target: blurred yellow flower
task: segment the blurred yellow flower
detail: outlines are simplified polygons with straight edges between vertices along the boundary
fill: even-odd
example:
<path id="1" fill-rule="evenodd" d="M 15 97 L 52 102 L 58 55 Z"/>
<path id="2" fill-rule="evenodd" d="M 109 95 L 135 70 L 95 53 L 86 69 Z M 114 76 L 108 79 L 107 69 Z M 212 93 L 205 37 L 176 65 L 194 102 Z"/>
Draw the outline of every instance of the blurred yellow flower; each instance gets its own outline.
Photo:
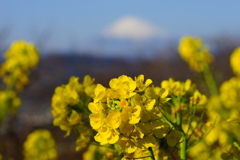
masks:
<path id="1" fill-rule="evenodd" d="M 193 105 L 203 105 L 207 103 L 207 97 L 206 96 L 201 94 L 198 90 L 196 90 L 193 95 L 194 96 L 190 97 L 190 103 Z"/>
<path id="2" fill-rule="evenodd" d="M 91 139 L 92 131 L 93 130 L 88 127 L 84 126 L 79 126 L 78 129 L 77 129 L 80 134 L 76 141 L 76 151 L 79 151 L 87 147 Z"/>
<path id="3" fill-rule="evenodd" d="M 7 106 L 10 113 L 16 113 L 18 109 L 21 104 L 21 99 L 17 96 L 16 92 L 12 91 L 0 91 L 0 112 L 3 113 Z"/>
<path id="4" fill-rule="evenodd" d="M 27 43 L 24 41 L 17 41 L 13 43 L 12 44 L 8 50 L 6 51 L 5 56 L 6 61 L 3 63 L 0 69 L 0 76 L 4 77 L 4 82 L 7 84 L 14 80 L 16 84 L 15 84 L 17 89 L 21 90 L 25 84 L 26 85 L 28 81 L 29 70 L 37 66 L 37 65 L 39 61 L 39 55 L 38 51 L 35 46 L 31 43 Z"/>
<path id="5" fill-rule="evenodd" d="M 38 64 L 39 58 L 38 52 L 34 45 L 31 43 L 27 43 L 24 41 L 16 41 L 11 45 L 9 49 L 5 54 L 5 58 L 10 61 L 7 63 L 10 63 L 9 68 L 11 65 L 14 69 L 15 66 L 19 66 L 22 68 L 26 69 L 35 67 Z"/>
<path id="6" fill-rule="evenodd" d="M 24 156 L 24 160 L 56 160 L 57 158 L 57 154 L 55 142 L 51 134 L 48 130 L 42 129 L 37 129 L 28 135 L 26 140 L 24 143 L 24 148 L 23 152 Z"/>
<path id="7" fill-rule="evenodd" d="M 99 146 L 95 144 L 90 144 L 86 152 L 84 152 L 83 156 L 83 160 L 120 160 L 120 158 L 115 156 L 114 153 L 114 152 L 110 147 L 109 145 L 103 146 Z"/>
<path id="8" fill-rule="evenodd" d="M 240 85 L 240 78 L 238 77 L 232 77 L 232 78 L 222 83 L 222 85 L 220 87 L 220 97 L 222 101 L 222 102 L 226 108 L 234 108 L 240 105 L 240 91 L 239 93 Z"/>
<path id="9" fill-rule="evenodd" d="M 236 48 L 233 52 L 230 57 L 230 64 L 232 69 L 236 75 L 240 76 L 240 69 L 239 65 L 240 63 L 240 47 L 238 48 Z"/>
<path id="10" fill-rule="evenodd" d="M 179 53 L 183 60 L 187 62 L 192 70 L 194 70 L 198 72 L 202 72 L 204 68 L 205 63 L 208 64 L 213 60 L 213 56 L 209 53 L 209 51 L 208 47 L 207 47 L 202 44 L 202 40 L 200 38 L 196 38 L 191 36 L 184 36 L 180 41 L 179 48 L 178 46 Z"/>

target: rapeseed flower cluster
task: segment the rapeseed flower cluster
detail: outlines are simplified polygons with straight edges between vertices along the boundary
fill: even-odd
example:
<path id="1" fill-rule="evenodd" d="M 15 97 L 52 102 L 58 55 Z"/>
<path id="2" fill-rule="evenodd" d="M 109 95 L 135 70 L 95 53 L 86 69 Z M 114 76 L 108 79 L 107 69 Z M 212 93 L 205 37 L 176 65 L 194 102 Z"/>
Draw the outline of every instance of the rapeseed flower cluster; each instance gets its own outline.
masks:
<path id="1" fill-rule="evenodd" d="M 240 128 L 239 130 L 240 118 L 239 120 L 240 112 L 239 108 L 240 102 L 240 80 L 239 75 L 240 51 L 237 47 L 233 52 L 230 57 L 230 64 L 233 71 L 236 75 L 227 80 L 222 83 L 218 89 L 219 93 L 211 96 L 208 103 L 206 107 L 207 109 L 207 117 L 208 121 L 214 121 L 214 126 L 204 139 L 204 140 L 199 143 L 191 150 L 189 152 L 190 157 L 197 160 L 206 159 L 212 160 L 217 159 L 222 159 L 227 160 L 234 159 L 240 159 L 240 152 L 239 148 L 240 140 L 239 142 L 240 136 L 239 137 Z M 209 79 L 205 79 L 207 84 Z M 199 157 L 200 153 L 203 156 Z"/>
<path id="2" fill-rule="evenodd" d="M 206 109 L 206 105 L 208 101 L 207 97 L 203 94 L 200 93 L 197 89 L 195 84 L 194 84 L 188 79 L 184 82 L 179 81 L 175 81 L 173 78 L 169 78 L 169 80 L 165 80 L 161 82 L 160 86 L 168 91 L 170 99 L 166 104 L 161 107 L 161 111 L 163 114 L 165 119 L 175 128 L 174 132 L 169 132 L 175 135 L 171 136 L 167 141 L 169 146 L 175 146 L 170 143 L 176 144 L 177 141 L 181 148 L 185 147 L 189 148 L 192 147 L 205 136 L 211 127 L 206 124 L 202 122 L 202 116 Z M 186 145 L 181 146 L 184 142 Z M 182 157 L 183 160 L 187 157 Z M 170 157 L 170 155 L 164 155 L 166 156 Z"/>
<path id="3" fill-rule="evenodd" d="M 231 109 L 235 108 L 237 109 L 239 107 L 235 107 L 240 105 L 240 77 L 232 77 L 232 78 L 222 83 L 222 85 L 220 87 L 220 96 L 221 100 L 225 107 Z"/>
<path id="4" fill-rule="evenodd" d="M 240 142 L 240 136 L 239 134 L 240 130 L 238 126 L 239 126 L 240 122 L 240 117 L 239 119 L 240 113 L 239 105 L 240 103 L 240 81 L 239 77 L 233 77 L 228 80 L 222 83 L 219 89 L 220 91 L 216 104 L 209 104 L 210 108 L 208 114 L 210 118 L 213 117 L 217 117 L 217 124 L 211 132 L 210 132 L 208 137 L 206 137 L 206 142 L 208 146 L 212 146 L 216 143 L 220 144 L 215 148 L 216 152 L 215 154 L 212 159 L 220 157 L 223 159 L 230 159 L 229 157 L 240 159 L 240 153 L 238 149 L 234 144 L 239 144 Z"/>
<path id="5" fill-rule="evenodd" d="M 179 48 L 178 48 L 180 55 L 184 61 L 186 61 L 189 65 L 191 69 L 198 72 L 202 72 L 206 66 L 206 64 L 212 63 L 213 57 L 209 51 L 208 47 L 204 45 L 201 39 L 190 36 L 184 36 L 180 41 Z"/>
<path id="6" fill-rule="evenodd" d="M 182 131 L 177 130 L 179 126 L 176 125 L 176 118 L 174 115 L 189 106 L 198 106 L 206 104 L 206 96 L 201 94 L 191 82 L 190 80 L 183 82 L 175 81 L 171 79 L 162 82 L 160 87 L 149 86 L 153 83 L 151 79 L 144 80 L 144 76 L 140 75 L 133 80 L 132 78 L 125 75 L 121 76 L 110 80 L 109 84 L 110 88 L 106 88 L 99 83 L 94 91 L 94 102 L 89 103 L 88 107 L 91 112 L 89 117 L 92 128 L 97 131 L 97 133 L 94 138 L 98 142 L 102 145 L 109 144 L 117 144 L 125 154 L 125 157 L 134 156 L 136 152 L 140 153 L 144 153 L 147 149 L 155 147 L 160 139 L 166 139 L 167 145 L 170 146 L 175 146 L 179 141 L 182 136 Z"/>
<path id="7" fill-rule="evenodd" d="M 0 116 L 3 113 L 6 108 L 5 106 L 9 106 L 8 108 L 9 112 L 13 114 L 16 113 L 16 112 L 18 108 L 21 104 L 21 99 L 17 96 L 16 92 L 12 91 L 0 91 L 0 112 L 1 110 Z"/>
<path id="8" fill-rule="evenodd" d="M 197 144 L 194 148 L 190 150 L 189 154 L 192 158 L 197 160 L 206 159 L 212 160 L 219 159 L 235 159 L 239 159 L 240 155 L 238 149 L 233 145 L 234 141 L 236 144 L 240 142 L 239 140 L 240 138 L 239 134 L 240 130 L 238 126 L 239 126 L 240 122 L 239 115 L 240 115 L 239 104 L 240 97 L 239 92 L 239 78 L 234 77 L 222 83 L 219 88 L 220 92 L 219 95 L 216 95 L 209 98 L 209 102 L 206 106 L 207 110 L 207 115 L 208 121 L 214 122 L 213 126 L 210 131 L 205 129 L 201 131 L 207 135 L 202 142 Z M 197 156 L 201 153 L 201 157 Z"/>
<path id="9" fill-rule="evenodd" d="M 211 131 L 206 139 L 206 143 L 210 146 L 214 145 L 214 143 L 220 144 L 216 148 L 216 152 L 215 157 L 225 159 L 240 159 L 240 152 L 238 146 L 240 142 L 240 138 L 239 134 L 240 130 L 238 126 L 240 123 L 240 111 L 239 107 L 240 103 L 240 89 L 239 66 L 239 62 L 238 64 L 240 58 L 239 53 L 239 47 L 233 51 L 230 57 L 230 64 L 233 70 L 236 75 L 225 81 L 220 85 L 219 90 L 219 95 L 215 99 L 215 103 L 208 105 L 210 109 L 208 113 L 210 119 L 213 116 L 217 117 L 217 124 L 215 128 Z"/>
<path id="10" fill-rule="evenodd" d="M 240 105 L 240 76 L 239 78 L 240 72 L 239 68 L 240 56 L 240 48 L 238 48 L 234 50 L 230 57 L 230 64 L 232 69 L 236 75 L 237 76 L 234 76 L 228 80 L 222 83 L 222 84 L 220 87 L 220 97 L 224 107 L 230 110 L 230 118 L 226 121 L 231 122 L 235 122 L 239 124 L 240 124 L 240 120 L 239 118 L 240 114 L 240 110 L 238 106 Z"/>
<path id="11" fill-rule="evenodd" d="M 190 79 L 188 79 L 184 82 L 179 81 L 175 81 L 173 78 L 169 78 L 169 80 L 165 80 L 161 82 L 161 87 L 166 89 L 168 91 L 169 95 L 171 98 L 171 103 L 172 109 L 171 113 L 174 114 L 180 111 L 184 111 L 185 110 L 189 111 L 190 107 L 191 107 L 195 106 L 195 110 L 196 109 L 198 108 L 196 106 L 201 107 L 199 106 L 204 106 L 207 102 L 207 97 L 199 92 L 196 88 L 196 85 L 192 83 Z"/>
<path id="12" fill-rule="evenodd" d="M 87 105 L 88 107 L 88 103 L 92 101 L 92 98 L 94 94 L 94 90 L 96 86 L 97 85 L 93 84 L 94 81 L 95 80 L 88 75 L 86 77 L 85 75 L 83 82 L 81 83 L 78 82 L 79 78 L 73 76 L 69 78 L 69 83 L 65 85 L 59 86 L 55 89 L 55 92 L 52 98 L 52 112 L 54 119 L 53 124 L 60 127 L 60 129 L 66 131 L 66 136 L 70 135 L 71 131 L 74 130 L 81 134 L 77 140 L 77 148 L 75 149 L 79 150 L 87 146 L 87 144 L 90 140 L 90 136 L 92 131 L 86 126 L 84 125 L 89 123 L 88 118 L 89 111 Z"/>
<path id="13" fill-rule="evenodd" d="M 161 114 L 157 106 L 156 108 L 157 101 L 161 101 L 164 103 L 168 100 L 166 92 L 162 90 L 157 92 L 154 88 L 149 86 L 153 81 L 149 79 L 144 83 L 144 76 L 140 75 L 133 80 L 132 78 L 125 75 L 113 79 L 109 81 L 110 88 L 105 88 L 99 83 L 94 91 L 95 95 L 93 103 L 89 103 L 89 110 L 93 113 L 89 115 L 91 127 L 99 133 L 93 138 L 102 145 L 107 144 L 118 144 L 122 150 L 128 153 L 132 153 L 138 149 L 146 149 L 155 145 L 156 143 L 156 139 L 154 136 L 154 131 L 158 128 L 166 128 L 165 124 L 159 121 Z M 164 133 L 160 132 L 159 136 Z"/>
<path id="14" fill-rule="evenodd" d="M 34 45 L 30 43 L 27 43 L 23 41 L 16 41 L 18 42 L 14 42 L 4 54 L 5 60 L 1 65 L 0 68 L 0 77 L 1 77 L 4 84 L 4 88 L 0 93 L 0 126 L 2 125 L 4 120 L 9 113 L 15 114 L 17 110 L 21 103 L 21 101 L 17 94 L 19 90 L 22 90 L 24 85 L 28 84 L 28 78 L 30 71 L 30 69 L 35 67 L 37 64 L 39 59 L 38 52 Z"/>
<path id="15" fill-rule="evenodd" d="M 24 148 L 23 155 L 24 153 L 24 160 L 55 160 L 57 159 L 57 155 L 56 146 L 55 142 L 51 134 L 48 130 L 44 129 L 37 129 L 28 135 L 26 141 L 25 141 L 23 146 Z"/>
<path id="16" fill-rule="evenodd" d="M 25 86 L 28 82 L 28 76 L 30 72 L 30 68 L 31 69 L 37 66 L 39 60 L 39 56 L 38 51 L 33 44 L 29 43 L 27 43 L 24 41 L 15 41 L 10 47 L 7 51 L 6 50 L 5 57 L 6 61 L 1 65 L 0 72 L 0 76 L 3 77 L 3 81 L 7 84 L 12 83 L 13 80 L 14 82 L 15 88 L 22 91 L 24 84 Z"/>

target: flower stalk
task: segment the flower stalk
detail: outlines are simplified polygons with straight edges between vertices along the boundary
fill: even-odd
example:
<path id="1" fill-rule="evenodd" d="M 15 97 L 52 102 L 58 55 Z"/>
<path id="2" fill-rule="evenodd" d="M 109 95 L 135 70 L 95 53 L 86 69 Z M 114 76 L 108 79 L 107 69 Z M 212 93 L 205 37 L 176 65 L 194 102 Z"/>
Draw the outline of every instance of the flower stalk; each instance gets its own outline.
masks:
<path id="1" fill-rule="evenodd" d="M 218 94 L 218 89 L 215 81 L 213 77 L 212 72 L 211 72 L 208 64 L 204 61 L 203 64 L 204 67 L 203 72 L 204 79 L 206 83 L 208 88 L 211 95 L 218 95 L 219 93 Z"/>
<path id="2" fill-rule="evenodd" d="M 150 156 L 152 160 L 155 160 L 154 151 L 153 153 L 152 147 L 149 147 L 148 149 Z"/>
<path id="3" fill-rule="evenodd" d="M 187 142 L 186 135 L 183 130 L 182 127 L 182 114 L 181 109 L 177 114 L 177 126 L 179 131 L 181 131 L 182 135 L 181 139 L 180 140 L 179 150 L 180 160 L 186 160 L 187 158 L 186 154 L 187 150 Z"/>

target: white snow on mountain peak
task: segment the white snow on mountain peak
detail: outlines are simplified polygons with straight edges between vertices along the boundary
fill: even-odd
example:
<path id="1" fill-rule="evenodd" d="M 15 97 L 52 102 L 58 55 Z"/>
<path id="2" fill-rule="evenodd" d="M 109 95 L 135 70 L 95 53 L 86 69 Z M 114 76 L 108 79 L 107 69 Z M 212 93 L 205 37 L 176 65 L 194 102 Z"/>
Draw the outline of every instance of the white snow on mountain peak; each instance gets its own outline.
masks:
<path id="1" fill-rule="evenodd" d="M 121 18 L 109 26 L 104 29 L 103 34 L 106 37 L 113 38 L 128 39 L 137 40 L 141 40 L 158 37 L 166 37 L 167 35 L 166 31 L 154 26 L 148 22 L 144 20 L 131 16 L 126 16 Z"/>

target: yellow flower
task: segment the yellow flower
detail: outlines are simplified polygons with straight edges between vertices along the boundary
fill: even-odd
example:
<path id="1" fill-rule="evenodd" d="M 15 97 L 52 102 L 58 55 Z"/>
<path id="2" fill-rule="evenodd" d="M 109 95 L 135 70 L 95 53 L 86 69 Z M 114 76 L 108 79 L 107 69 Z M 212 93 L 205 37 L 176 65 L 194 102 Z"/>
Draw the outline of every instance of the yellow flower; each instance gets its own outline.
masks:
<path id="1" fill-rule="evenodd" d="M 102 103 L 96 103 L 90 102 L 88 105 L 89 110 L 93 113 L 102 114 L 104 114 L 104 110 L 107 108 L 106 104 Z"/>
<path id="2" fill-rule="evenodd" d="M 93 128 L 94 129 L 98 131 L 97 135 L 94 137 L 96 141 L 100 142 L 103 146 L 103 144 L 109 144 L 107 143 L 113 144 L 117 142 L 119 137 L 119 134 L 117 130 L 116 129 L 120 126 L 121 122 L 121 114 L 119 111 L 115 110 L 110 110 L 110 111 L 106 118 L 100 116 L 102 115 L 98 114 L 91 114 L 90 117 L 90 123 Z"/>
<path id="3" fill-rule="evenodd" d="M 78 131 L 80 134 L 76 141 L 76 151 L 79 151 L 83 149 L 84 148 L 86 148 L 91 139 L 92 130 L 88 127 L 84 126 L 80 126 L 79 128 L 78 126 Z"/>
<path id="4" fill-rule="evenodd" d="M 155 137 L 150 135 L 144 137 L 143 138 L 138 140 L 137 143 L 141 148 L 142 149 L 148 149 L 149 147 L 153 147 L 157 142 Z"/>
<path id="5" fill-rule="evenodd" d="M 141 118 L 141 106 L 137 105 L 135 107 L 131 107 L 130 112 L 129 123 L 131 124 L 135 124 L 139 122 Z"/>
<path id="6" fill-rule="evenodd" d="M 92 113 L 94 114 L 90 114 L 89 119 L 90 117 L 90 123 L 93 129 L 98 130 L 104 123 L 104 119 L 102 118 L 106 118 L 104 117 L 106 116 L 100 113 Z"/>
<path id="7" fill-rule="evenodd" d="M 213 58 L 209 51 L 208 47 L 204 46 L 201 39 L 192 37 L 190 36 L 186 36 L 181 39 L 180 42 L 178 50 L 179 50 L 179 53 L 183 60 L 187 62 L 189 64 L 190 68 L 198 72 L 202 72 L 203 71 L 205 66 L 204 65 L 209 63 L 211 62 Z"/>
<path id="8" fill-rule="evenodd" d="M 168 95 L 168 90 L 163 88 L 156 88 L 148 86 L 153 82 L 149 79 L 144 83 L 144 76 L 140 75 L 134 80 L 127 76 L 123 75 L 119 77 L 111 79 L 109 83 L 110 88 L 106 88 L 99 84 L 97 86 L 94 91 L 95 95 L 93 103 L 89 103 L 88 107 L 92 114 L 89 115 L 91 127 L 98 132 L 97 133 L 94 138 L 98 142 L 102 145 L 107 144 L 118 144 L 123 152 L 129 153 L 133 153 L 138 149 L 146 149 L 155 145 L 156 141 L 154 135 L 154 130 L 158 128 L 161 123 L 161 118 L 162 114 L 160 111 L 160 107 L 169 100 Z M 190 85 L 186 81 L 183 88 L 188 91 Z"/>
<path id="9" fill-rule="evenodd" d="M 119 139 L 119 132 L 115 129 L 105 126 L 102 126 L 99 130 L 98 128 L 98 132 L 96 136 L 94 136 L 94 138 L 98 143 L 99 141 L 101 145 L 110 144 L 115 144 Z"/>
<path id="10" fill-rule="evenodd" d="M 120 140 L 116 143 L 121 147 L 121 149 L 127 152 L 128 153 L 132 153 L 136 151 L 137 149 L 136 141 L 133 139 L 123 136 L 122 136 L 118 139 Z"/>
<path id="11" fill-rule="evenodd" d="M 223 82 L 221 86 L 220 87 L 220 97 L 222 101 L 226 108 L 233 108 L 237 106 L 239 106 L 240 102 L 240 95 L 239 91 L 240 87 L 240 81 L 239 77 L 232 77 L 230 80 Z"/>
<path id="12" fill-rule="evenodd" d="M 8 107 L 9 111 L 9 112 L 13 114 L 17 112 L 18 109 L 21 104 L 21 99 L 17 96 L 16 92 L 12 91 L 0 91 L 0 111 L 3 112 L 2 110 L 6 110 L 3 108 Z"/>
<path id="13" fill-rule="evenodd" d="M 89 114 L 88 108 L 88 104 L 92 101 L 94 100 L 92 98 L 96 85 L 92 83 L 94 79 L 90 79 L 92 78 L 88 75 L 84 77 L 84 81 L 85 82 L 81 83 L 78 82 L 79 78 L 74 76 L 70 77 L 68 84 L 56 87 L 55 92 L 52 98 L 52 113 L 54 118 L 53 125 L 58 126 L 63 130 L 67 132 L 66 135 L 67 137 L 71 132 L 71 130 L 76 128 L 76 125 L 83 125 L 86 120 L 88 120 L 86 116 L 83 115 L 88 114 Z M 93 112 L 99 112 L 94 110 L 98 109 L 99 108 L 93 105 L 90 105 L 89 109 Z M 93 123 L 93 118 L 92 121 Z"/>
<path id="14" fill-rule="evenodd" d="M 79 124 L 79 123 L 82 119 L 82 115 L 78 113 L 74 110 L 72 110 L 72 112 L 70 116 L 68 117 L 68 121 L 70 125 L 72 125 Z"/>
<path id="15" fill-rule="evenodd" d="M 101 100 L 104 101 L 105 100 L 102 100 L 104 97 L 106 92 L 106 88 L 101 85 L 102 84 L 97 84 L 97 85 L 94 91 L 95 96 L 94 97 L 94 102 L 96 103 Z"/>
<path id="16" fill-rule="evenodd" d="M 161 82 L 161 87 L 166 89 L 169 93 L 170 94 L 177 96 L 182 96 L 186 94 L 188 92 L 192 92 L 192 90 L 195 90 L 195 86 L 193 84 L 192 86 L 191 80 L 188 79 L 184 82 L 176 81 L 175 82 L 173 78 L 169 78 L 169 80 L 165 80 Z"/>
<path id="17" fill-rule="evenodd" d="M 159 103 L 161 104 L 165 103 L 171 99 L 172 98 L 167 98 L 168 94 L 169 94 L 168 90 L 164 89 L 166 88 L 155 87 L 154 90 L 156 94 L 160 97 Z"/>
<path id="18" fill-rule="evenodd" d="M 184 37 L 180 40 L 179 49 L 180 56 L 186 61 L 190 61 L 188 60 L 192 58 L 190 57 L 193 57 L 195 53 L 198 53 L 202 45 L 202 40 L 198 38 L 196 38 L 189 36 L 185 36 L 187 37 Z"/>
<path id="19" fill-rule="evenodd" d="M 123 75 L 117 78 L 113 78 L 115 79 L 110 80 L 109 85 L 112 89 L 116 91 L 119 96 L 120 99 L 124 99 L 129 98 L 135 95 L 136 94 L 132 91 L 134 91 L 136 87 L 136 82 L 132 80 L 132 78 L 125 75 Z"/>
<path id="20" fill-rule="evenodd" d="M 229 117 L 231 117 L 227 119 L 227 122 L 240 124 L 240 112 L 235 110 L 233 110 L 233 112 L 231 112 Z"/>
<path id="21" fill-rule="evenodd" d="M 144 82 L 144 75 L 140 74 L 142 75 L 140 75 L 137 77 L 135 77 L 136 84 L 138 89 L 140 90 L 138 91 L 144 91 L 151 83 L 152 85 L 152 80 L 151 79 L 147 79 L 145 83 Z"/>
<path id="22" fill-rule="evenodd" d="M 118 135 L 119 135 L 118 131 L 116 129 L 120 126 L 121 122 L 121 115 L 119 111 L 115 110 L 111 110 L 107 116 L 108 117 L 104 117 L 106 116 L 100 113 L 94 113 L 89 116 L 90 120 L 90 125 L 91 123 L 92 128 L 98 131 L 97 135 L 94 137 L 96 141 L 100 142 L 102 144 L 108 144 L 108 143 L 112 144 L 116 143 L 119 137 Z"/>
<path id="23" fill-rule="evenodd" d="M 11 45 L 9 49 L 5 54 L 5 58 L 7 59 L 7 63 L 9 63 L 9 69 L 13 69 L 17 66 L 22 67 L 20 68 L 26 69 L 35 67 L 38 63 L 39 59 L 39 55 L 37 50 L 33 44 L 31 43 L 27 43 L 24 41 L 16 41 Z"/>
<path id="24" fill-rule="evenodd" d="M 30 72 L 30 69 L 34 68 L 37 66 L 39 59 L 39 55 L 37 50 L 34 45 L 30 43 L 26 43 L 25 41 L 15 41 L 10 47 L 7 51 L 6 50 L 5 57 L 6 61 L 1 65 L 0 72 L 0 76 L 2 76 L 5 84 L 13 83 L 14 81 L 14 87 L 18 90 L 22 90 L 24 85 L 28 84 L 28 76 Z"/>
<path id="25" fill-rule="evenodd" d="M 121 114 L 121 118 L 123 122 L 126 122 L 131 124 L 135 124 L 139 122 L 141 118 L 141 107 L 138 105 L 134 106 L 135 107 L 131 106 L 128 106 L 123 108 Z"/>
<path id="26" fill-rule="evenodd" d="M 240 74 L 240 66 L 239 68 L 240 60 L 240 47 L 238 48 L 236 48 L 233 52 L 230 57 L 230 63 L 231 67 L 235 74 L 239 76 Z"/>
<path id="27" fill-rule="evenodd" d="M 120 126 L 121 122 L 121 113 L 119 111 L 115 110 L 111 110 L 108 114 L 108 116 L 106 118 L 106 124 L 110 127 L 116 129 Z"/>
<path id="28" fill-rule="evenodd" d="M 24 143 L 24 150 L 23 152 L 24 156 L 24 160 L 53 160 L 57 159 L 57 154 L 55 142 L 51 134 L 48 130 L 43 129 L 39 129 L 34 131 L 28 135 L 26 140 Z"/>
<path id="29" fill-rule="evenodd" d="M 156 102 L 157 103 L 161 104 L 165 103 L 171 99 L 171 98 L 166 97 L 168 96 L 168 90 L 164 89 L 166 88 L 154 87 L 148 87 L 145 91 L 144 97 L 145 96 L 146 96 L 149 102 L 150 103 L 146 105 L 151 105 L 146 108 L 150 108 L 146 110 L 149 110 L 151 108 L 152 110 Z M 134 96 L 136 97 L 136 101 L 142 101 L 141 98 L 137 97 L 139 95 Z"/>
<path id="30" fill-rule="evenodd" d="M 88 87 L 86 86 L 91 86 L 95 80 L 94 78 L 91 78 L 91 76 L 87 75 L 84 77 L 83 84 L 83 86 Z"/>
<path id="31" fill-rule="evenodd" d="M 196 90 L 193 95 L 194 96 L 190 97 L 190 103 L 194 105 L 203 105 L 207 103 L 207 97 L 206 96 L 201 94 L 198 90 Z"/>

